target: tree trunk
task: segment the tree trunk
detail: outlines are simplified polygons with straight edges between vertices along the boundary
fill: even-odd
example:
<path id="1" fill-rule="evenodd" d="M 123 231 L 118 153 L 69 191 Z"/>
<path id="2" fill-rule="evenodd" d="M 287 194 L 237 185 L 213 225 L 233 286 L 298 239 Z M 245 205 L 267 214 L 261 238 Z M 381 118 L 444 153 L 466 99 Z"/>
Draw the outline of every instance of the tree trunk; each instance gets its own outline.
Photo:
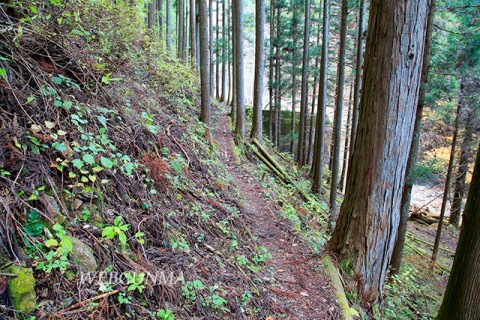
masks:
<path id="1" fill-rule="evenodd" d="M 171 14 L 171 5 L 170 0 L 166 0 L 166 48 L 167 52 L 171 52 L 172 44 L 171 31 L 172 27 Z"/>
<path id="2" fill-rule="evenodd" d="M 294 139 L 296 128 L 296 107 L 297 77 L 297 62 L 296 58 L 297 54 L 297 35 L 298 31 L 297 12 L 297 5 L 296 0 L 293 0 L 293 4 L 292 38 L 293 42 L 292 55 L 292 81 L 291 86 L 292 104 L 291 108 L 292 112 L 291 117 L 292 122 L 291 126 L 290 139 L 290 153 L 294 159 Z"/>
<path id="3" fill-rule="evenodd" d="M 275 51 L 275 79 L 276 84 L 275 89 L 275 98 L 274 135 L 274 143 L 280 151 L 281 125 L 281 101 L 282 97 L 281 88 L 282 84 L 281 71 L 281 56 L 280 52 L 281 32 L 281 8 L 279 3 L 277 3 L 276 11 L 276 28 Z"/>
<path id="4" fill-rule="evenodd" d="M 210 80 L 210 97 L 214 97 L 214 91 L 216 85 L 217 87 L 218 83 L 218 64 L 217 67 L 217 81 L 215 81 L 214 74 L 214 45 L 213 38 L 214 40 L 213 27 L 213 0 L 210 0 L 208 9 L 209 11 L 209 47 L 209 58 L 210 68 L 209 72 Z M 218 0 L 217 1 L 217 31 L 218 29 Z M 217 43 L 218 41 L 218 30 L 217 32 Z M 217 97 L 218 99 L 218 95 L 217 93 Z"/>
<path id="5" fill-rule="evenodd" d="M 245 115 L 244 92 L 244 62 L 243 51 L 244 17 L 243 0 L 234 0 L 234 23 L 235 31 L 234 29 L 235 47 L 235 66 L 236 106 L 237 113 L 236 116 L 235 135 L 238 143 L 245 138 Z"/>
<path id="6" fill-rule="evenodd" d="M 184 0 L 178 0 L 178 13 L 177 11 L 178 18 L 178 22 L 177 20 L 178 26 L 178 58 L 181 60 L 185 60 L 185 54 L 184 37 L 185 39 L 184 30 L 184 10 Z"/>
<path id="7" fill-rule="evenodd" d="M 219 39 L 220 31 L 220 1 L 216 0 L 216 27 L 215 34 L 216 32 L 215 45 L 215 89 L 216 95 L 215 95 L 217 99 L 220 99 L 220 61 L 219 57 L 220 49 L 220 43 Z M 213 76 L 213 41 L 212 44 L 212 52 L 211 50 L 212 58 L 211 62 L 212 74 L 212 78 Z M 213 93 L 212 91 L 212 95 L 213 97 Z"/>
<path id="8" fill-rule="evenodd" d="M 313 177 L 312 192 L 319 194 L 322 192 L 323 164 L 323 159 L 325 140 L 324 142 L 325 132 L 325 121 L 326 115 L 327 93 L 328 71 L 329 30 L 330 26 L 329 24 L 330 14 L 330 0 L 324 0 L 323 5 L 323 16 L 322 49 L 320 67 L 320 78 L 318 102 L 317 108 L 315 134 L 315 141 L 314 154 L 312 168 Z"/>
<path id="9" fill-rule="evenodd" d="M 190 44 L 191 48 L 190 52 L 191 56 L 191 62 L 192 66 L 196 67 L 196 58 L 197 54 L 196 39 L 196 5 L 195 0 L 190 0 Z"/>
<path id="10" fill-rule="evenodd" d="M 339 255 L 339 261 L 350 269 L 357 282 L 357 288 L 366 303 L 375 302 L 381 295 L 396 237 L 400 215 L 401 198 L 405 181 L 405 174 L 412 137 L 420 86 L 429 0 L 372 0 L 370 10 L 369 26 L 367 39 L 365 67 L 361 97 L 357 140 L 347 180 L 347 189 L 334 232 L 327 248 Z"/>
<path id="11" fill-rule="evenodd" d="M 264 41 L 265 9 L 265 0 L 255 0 L 256 8 L 256 26 L 255 49 L 255 68 L 254 89 L 253 112 L 253 120 L 252 124 L 251 139 L 255 138 L 260 142 L 262 142 L 262 112 L 263 102 L 262 104 L 264 81 Z"/>
<path id="12" fill-rule="evenodd" d="M 463 221 L 453 264 L 449 279 L 441 307 L 436 319 L 439 320 L 480 320 L 480 215 L 480 146 L 477 152 L 476 161 L 472 181 L 463 216 Z"/>
<path id="13" fill-rule="evenodd" d="M 273 129 L 274 125 L 273 121 L 274 117 L 273 118 L 274 106 L 274 85 L 275 81 L 274 76 L 274 22 L 273 24 L 274 19 L 275 9 L 274 5 L 274 1 L 270 1 L 270 39 L 269 37 L 270 42 L 269 63 L 269 138 L 272 143 L 275 143 L 274 138 Z"/>
<path id="14" fill-rule="evenodd" d="M 414 182 L 412 177 L 413 171 L 417 158 L 419 149 L 422 121 L 423 110 L 425 103 L 426 86 L 428 81 L 429 66 L 433 31 L 433 25 L 436 0 L 431 0 L 427 24 L 426 38 L 424 50 L 424 58 L 422 68 L 421 85 L 419 95 L 419 102 L 417 108 L 413 136 L 406 171 L 406 176 L 404 189 L 402 194 L 402 198 L 400 215 L 400 219 L 397 238 L 395 244 L 390 265 L 390 274 L 395 275 L 399 274 L 405 241 L 410 206 L 411 194 Z"/>
<path id="15" fill-rule="evenodd" d="M 206 124 L 208 128 L 211 122 L 210 89 L 210 80 L 209 73 L 210 69 L 209 64 L 209 46 L 208 19 L 208 15 L 207 0 L 197 0 L 199 15 L 200 37 L 200 62 L 199 60 L 200 67 L 201 89 L 201 111 L 200 120 Z"/>
<path id="16" fill-rule="evenodd" d="M 349 152 L 350 150 L 350 160 L 353 156 L 354 150 L 358 124 L 358 117 L 362 83 L 362 75 L 364 55 L 365 24 L 366 4 L 366 0 L 360 0 L 360 9 L 358 23 L 357 47 L 356 60 L 355 78 L 354 89 L 354 100 L 352 114 L 352 123 Z M 349 163 L 350 168 L 351 163 Z"/>
<path id="17" fill-rule="evenodd" d="M 163 29 L 164 25 L 163 14 L 163 0 L 157 0 L 157 13 L 158 19 L 159 37 L 160 43 L 162 43 L 163 37 Z"/>
<path id="18" fill-rule="evenodd" d="M 305 164 L 309 164 L 314 160 L 312 159 L 313 155 L 314 133 L 315 106 L 315 101 L 318 78 L 317 72 L 314 72 L 314 76 L 313 89 L 310 115 L 309 126 L 309 132 L 308 147 L 306 155 L 303 156 L 306 160 Z M 315 66 L 314 70 L 318 70 L 319 64 L 319 54 L 315 58 Z M 317 29 L 316 41 L 317 45 L 320 43 L 320 28 Z"/>
<path id="19" fill-rule="evenodd" d="M 220 101 L 223 102 L 225 101 L 226 93 L 225 95 L 226 87 L 226 46 L 227 44 L 226 39 L 225 18 L 226 20 L 225 9 L 225 4 L 226 0 L 222 0 L 222 30 L 221 49 L 221 53 L 222 71 L 221 90 L 221 94 Z"/>
<path id="20" fill-rule="evenodd" d="M 351 122 L 351 117 L 353 102 L 353 85 L 350 85 L 350 89 L 348 105 L 347 116 L 346 130 L 344 145 L 344 149 L 342 163 L 342 167 L 341 174 L 339 182 L 339 185 L 342 192 L 346 191 L 345 190 L 345 180 L 347 168 L 349 151 L 348 149 L 349 145 Z"/>
<path id="21" fill-rule="evenodd" d="M 470 111 L 468 112 L 465 124 L 465 131 L 462 142 L 456 177 L 451 210 L 450 212 L 449 223 L 458 228 L 459 227 L 462 202 L 466 187 L 465 183 L 468 170 L 469 158 L 471 155 L 471 147 L 472 139 L 475 128 L 475 118 L 476 111 L 474 107 L 468 104 L 466 104 L 470 107 Z M 480 84 L 478 79 L 465 79 L 461 95 L 466 95 L 467 97 L 473 94 L 478 88 Z M 464 103 L 469 100 L 468 99 L 464 99 Z"/>
<path id="22" fill-rule="evenodd" d="M 302 71 L 301 94 L 300 114 L 299 125 L 299 130 L 297 152 L 297 162 L 299 167 L 303 167 L 306 162 L 305 156 L 306 142 L 306 134 L 307 130 L 306 126 L 307 122 L 308 104 L 308 80 L 309 58 L 309 53 L 310 25 L 310 0 L 305 0 L 304 37 L 303 52 Z"/>
<path id="23" fill-rule="evenodd" d="M 348 0 L 342 0 L 340 37 L 338 69 L 337 70 L 337 80 L 336 103 L 334 118 L 333 152 L 333 160 L 331 176 L 330 201 L 330 226 L 335 223 L 337 216 L 337 207 L 336 200 L 338 189 L 338 180 L 340 164 L 341 139 L 342 123 L 342 114 L 344 102 L 345 65 L 346 57 L 346 45 L 348 10 Z"/>
<path id="24" fill-rule="evenodd" d="M 450 157 L 447 172 L 445 183 L 440 215 L 434 245 L 432 252 L 431 260 L 432 264 L 436 261 L 438 250 L 440 243 L 444 217 L 445 216 L 446 206 L 450 189 L 452 175 L 455 157 L 455 152 L 457 141 L 459 125 L 459 120 L 461 112 L 462 106 L 462 101 L 460 101 L 458 105 L 457 110 L 454 127 L 453 137 L 452 140 Z"/>

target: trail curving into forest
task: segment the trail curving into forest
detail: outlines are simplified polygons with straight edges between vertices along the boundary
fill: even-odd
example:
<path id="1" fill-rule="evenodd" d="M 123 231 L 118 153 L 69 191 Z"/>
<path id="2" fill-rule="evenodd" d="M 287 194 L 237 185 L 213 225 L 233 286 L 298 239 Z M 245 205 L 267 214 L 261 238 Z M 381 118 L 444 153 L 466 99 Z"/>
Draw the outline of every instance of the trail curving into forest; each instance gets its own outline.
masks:
<path id="1" fill-rule="evenodd" d="M 221 152 L 221 159 L 226 165 L 235 182 L 241 198 L 244 200 L 247 223 L 251 228 L 252 235 L 258 238 L 258 244 L 267 248 L 273 257 L 267 260 L 267 269 L 271 269 L 271 277 L 263 277 L 263 281 L 269 282 L 269 288 L 276 313 L 286 314 L 286 319 L 316 319 L 341 319 L 340 309 L 335 299 L 327 276 L 320 260 L 320 255 L 312 254 L 306 243 L 296 234 L 292 231 L 290 222 L 280 217 L 280 207 L 273 200 L 266 198 L 265 193 L 267 192 L 248 170 L 242 169 L 242 165 L 237 165 L 232 149 L 233 136 L 229 127 L 229 117 L 225 113 L 217 114 L 215 128 L 213 137 L 219 145 Z"/>

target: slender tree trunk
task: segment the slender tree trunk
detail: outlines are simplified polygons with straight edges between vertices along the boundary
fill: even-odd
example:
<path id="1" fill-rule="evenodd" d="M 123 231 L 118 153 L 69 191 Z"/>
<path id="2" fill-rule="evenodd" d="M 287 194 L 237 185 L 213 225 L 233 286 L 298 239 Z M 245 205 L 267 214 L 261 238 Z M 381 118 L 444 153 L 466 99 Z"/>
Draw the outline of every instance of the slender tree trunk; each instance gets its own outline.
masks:
<path id="1" fill-rule="evenodd" d="M 192 66 L 196 67 L 197 62 L 196 61 L 197 54 L 196 37 L 196 1 L 194 0 L 190 0 L 190 44 L 191 48 L 190 52 L 191 56 L 191 62 Z"/>
<path id="2" fill-rule="evenodd" d="M 252 125 L 251 138 L 255 138 L 261 142 L 262 140 L 262 114 L 263 104 L 262 102 L 263 98 L 264 76 L 264 44 L 265 6 L 265 0 L 255 0 L 256 8 L 256 26 L 255 49 L 255 68 L 254 89 L 253 112 L 253 121 Z"/>
<path id="3" fill-rule="evenodd" d="M 215 51 L 215 86 L 216 98 L 220 100 L 220 61 L 219 57 L 220 51 L 220 41 L 219 37 L 220 33 L 220 0 L 216 0 L 216 27 L 215 34 L 216 32 Z M 212 59 L 211 64 L 212 70 L 213 68 L 213 50 L 212 51 Z M 213 74 L 213 70 L 212 71 L 212 76 Z M 213 44 L 212 47 L 213 48 Z"/>
<path id="4" fill-rule="evenodd" d="M 432 252 L 431 260 L 432 264 L 436 261 L 442 232 L 444 216 L 445 216 L 446 206 L 450 189 L 451 181 L 453 170 L 455 158 L 455 153 L 457 142 L 458 133 L 459 125 L 459 120 L 461 112 L 462 106 L 461 100 L 458 105 L 457 110 L 454 127 L 453 137 L 452 140 L 450 157 L 447 172 L 445 183 L 440 215 L 434 245 Z"/>
<path id="5" fill-rule="evenodd" d="M 466 187 L 465 182 L 469 164 L 469 158 L 471 154 L 471 144 L 475 127 L 474 121 L 476 120 L 475 114 L 476 112 L 475 108 L 470 105 L 470 109 L 465 122 L 465 131 L 463 138 L 458 164 L 458 168 L 455 180 L 455 184 L 452 203 L 449 220 L 449 223 L 458 228 L 460 223 L 460 219 L 462 203 Z M 461 95 L 471 96 L 477 90 L 480 85 L 479 78 L 475 79 L 467 79 L 464 84 Z"/>
<path id="6" fill-rule="evenodd" d="M 302 71 L 301 94 L 300 109 L 299 130 L 297 152 L 297 160 L 299 167 L 303 167 L 306 162 L 305 151 L 307 142 L 306 139 L 306 134 L 307 130 L 306 126 L 307 122 L 308 104 L 308 80 L 309 58 L 309 53 L 310 25 L 310 0 L 305 1 L 304 39 L 303 50 Z M 314 89 L 315 91 L 315 84 Z"/>
<path id="7" fill-rule="evenodd" d="M 347 264 L 357 283 L 357 288 L 366 303 L 376 302 L 382 292 L 388 269 L 397 233 L 400 216 L 400 209 L 406 169 L 413 133 L 413 129 L 419 94 L 429 0 L 371 0 L 365 66 L 356 145 L 347 180 L 347 189 L 334 232 L 328 244 L 328 249 L 338 254 L 340 263 Z"/>
<path id="8" fill-rule="evenodd" d="M 235 11 L 235 1 L 237 0 L 232 0 L 232 30 L 233 32 L 231 37 L 232 45 L 232 95 L 231 106 L 232 124 L 235 128 L 237 117 L 237 100 L 236 96 L 237 89 L 236 85 L 237 81 L 236 71 L 237 73 L 236 60 L 237 59 L 236 52 L 236 36 L 235 34 L 236 30 Z"/>
<path id="9" fill-rule="evenodd" d="M 227 43 L 226 42 L 225 20 L 226 19 L 225 12 L 225 4 L 226 0 L 222 0 L 222 32 L 221 53 L 222 71 L 221 90 L 221 94 L 220 101 L 224 102 L 226 97 L 225 93 L 226 89 L 226 52 L 225 48 Z"/>
<path id="10" fill-rule="evenodd" d="M 433 29 L 433 25 L 436 1 L 437 0 L 431 0 L 429 13 L 428 16 L 426 38 L 424 53 L 424 59 L 422 69 L 422 74 L 420 91 L 419 96 L 419 102 L 417 108 L 412 142 L 406 170 L 406 180 L 402 196 L 401 211 L 397 240 L 396 240 L 390 265 L 390 274 L 393 275 L 399 274 L 405 241 L 410 204 L 412 190 L 414 183 L 412 175 L 413 173 L 413 168 L 417 159 L 419 149 L 422 121 L 423 110 L 425 103 L 426 86 L 428 81 L 428 77 Z"/>
<path id="11" fill-rule="evenodd" d="M 274 118 L 273 114 L 274 110 L 274 85 L 275 81 L 274 76 L 274 22 L 273 24 L 275 12 L 274 1 L 270 1 L 270 39 L 269 37 L 270 42 L 269 63 L 269 138 L 271 142 L 275 144 L 275 141 L 273 133 L 274 122 Z"/>
<path id="12" fill-rule="evenodd" d="M 160 43 L 164 42 L 163 41 L 164 20 L 163 7 L 163 0 L 158 0 L 157 3 L 157 11 L 158 19 L 159 37 Z"/>
<path id="13" fill-rule="evenodd" d="M 178 13 L 177 11 L 178 19 L 177 21 L 178 25 L 178 56 L 180 60 L 185 60 L 185 44 L 184 40 L 185 36 L 185 32 L 184 25 L 185 25 L 184 18 L 185 14 L 184 5 L 184 0 L 178 0 Z"/>
<path id="14" fill-rule="evenodd" d="M 350 85 L 350 89 L 348 106 L 347 115 L 347 120 L 345 133 L 344 149 L 342 163 L 342 167 L 340 179 L 339 184 L 340 187 L 342 192 L 346 191 L 345 190 L 345 180 L 347 168 L 349 151 L 348 149 L 349 145 L 350 135 L 349 136 L 351 125 L 351 117 L 353 102 L 353 85 Z"/>
<path id="15" fill-rule="evenodd" d="M 310 164 L 313 160 L 312 158 L 313 156 L 314 134 L 314 129 L 315 109 L 316 93 L 318 78 L 317 72 L 314 72 L 313 92 L 312 95 L 311 109 L 309 125 L 309 134 L 307 154 L 303 156 L 306 158 L 306 164 Z M 318 70 L 319 66 L 320 59 L 318 54 L 315 58 L 315 66 L 314 70 Z M 319 44 L 320 42 L 320 28 L 317 28 L 316 43 Z"/>
<path id="16" fill-rule="evenodd" d="M 449 222 L 451 224 L 458 228 L 459 227 L 461 208 L 462 202 L 466 187 L 465 183 L 469 165 L 469 158 L 471 151 L 471 144 L 473 135 L 474 127 L 473 122 L 474 116 L 474 112 L 471 112 L 467 117 L 466 121 L 465 130 L 463 137 L 462 143 L 460 149 L 460 157 L 459 157 L 457 173 L 455 179 L 453 197 Z"/>
<path id="17" fill-rule="evenodd" d="M 213 41 L 214 37 L 213 28 L 213 0 L 210 0 L 209 3 L 209 40 L 209 48 L 210 48 L 209 52 L 210 68 L 209 72 L 210 82 L 210 97 L 214 97 L 215 86 L 218 86 L 218 64 L 217 67 L 217 81 L 215 81 L 214 74 L 215 61 L 214 60 L 214 50 L 217 46 L 214 47 L 214 43 Z M 217 0 L 217 31 L 218 29 L 218 0 Z M 217 43 L 218 41 L 218 30 L 217 32 Z M 218 99 L 218 92 L 216 96 Z"/>
<path id="18" fill-rule="evenodd" d="M 480 146 L 478 149 L 472 181 L 465 208 L 461 230 L 454 260 L 448 283 L 439 312 L 436 319 L 439 320 L 480 320 L 480 215 Z"/>
<path id="19" fill-rule="evenodd" d="M 354 157 L 353 156 L 357 132 L 359 107 L 361 95 L 362 79 L 362 75 L 364 55 L 365 24 L 366 6 L 366 0 L 360 0 L 360 9 L 358 21 L 357 49 L 356 58 L 355 81 L 354 86 L 354 100 L 352 114 L 352 125 L 350 143 L 350 158 Z M 352 165 L 349 163 L 349 167 Z"/>
<path id="20" fill-rule="evenodd" d="M 333 160 L 331 176 L 330 201 L 330 226 L 335 223 L 337 216 L 337 206 L 336 201 L 338 189 L 338 180 L 340 164 L 341 139 L 342 123 L 342 114 L 344 102 L 345 65 L 346 57 L 346 43 L 348 15 L 348 0 L 342 0 L 341 17 L 340 42 L 339 49 L 339 58 L 337 74 L 337 81 L 336 104 L 334 118 L 333 153 Z"/>
<path id="21" fill-rule="evenodd" d="M 232 101 L 232 89 L 233 85 L 232 80 L 232 68 L 231 61 L 233 58 L 231 52 L 232 54 L 233 45 L 231 41 L 232 23 L 229 23 L 228 26 L 226 46 L 226 50 L 227 52 L 226 57 L 228 64 L 228 69 L 227 67 L 228 75 L 228 103 L 229 105 Z M 229 17 L 229 21 L 231 21 L 231 11 L 230 6 L 227 12 L 227 16 Z M 227 1 L 229 0 L 224 0 Z"/>
<path id="22" fill-rule="evenodd" d="M 323 166 L 323 157 L 325 145 L 325 121 L 326 115 L 327 93 L 328 68 L 329 32 L 330 27 L 329 23 L 330 17 L 330 0 L 324 0 L 323 5 L 323 14 L 322 49 L 320 67 L 320 77 L 319 92 L 316 117 L 315 138 L 314 157 L 312 167 L 313 179 L 312 188 L 312 192 L 319 194 L 321 194 L 322 190 Z"/>
<path id="23" fill-rule="evenodd" d="M 236 88 L 236 103 L 237 115 L 235 129 L 235 134 L 238 143 L 245 138 L 245 115 L 244 92 L 244 60 L 243 53 L 244 25 L 243 27 L 244 21 L 244 5 L 243 0 L 234 0 L 234 12 L 235 30 L 234 34 L 235 38 L 235 72 L 236 82 L 235 80 Z"/>
<path id="24" fill-rule="evenodd" d="M 275 63 L 276 77 L 275 112 L 275 130 L 274 134 L 275 138 L 275 144 L 280 151 L 281 145 L 280 146 L 281 131 L 281 111 L 282 87 L 281 64 L 280 44 L 281 42 L 281 8 L 279 3 L 276 8 L 277 9 L 276 20 L 276 36 L 275 57 L 276 65 Z"/>
<path id="25" fill-rule="evenodd" d="M 208 19 L 208 15 L 207 0 L 197 0 L 198 8 L 199 12 L 200 38 L 200 62 L 199 60 L 200 67 L 201 89 L 201 111 L 200 120 L 206 124 L 208 128 L 211 122 L 210 89 L 210 80 L 209 73 L 210 69 L 209 64 L 209 46 Z"/>
<path id="26" fill-rule="evenodd" d="M 171 5 L 170 0 L 166 0 L 166 46 L 167 52 L 171 52 L 172 44 L 171 29 L 172 31 L 171 11 Z"/>
<path id="27" fill-rule="evenodd" d="M 292 122 L 291 126 L 290 141 L 290 152 L 293 158 L 295 157 L 294 148 L 295 142 L 294 140 L 296 128 L 296 111 L 297 77 L 297 37 L 298 29 L 297 4 L 296 0 L 293 0 L 293 10 L 292 33 L 293 46 L 292 51 L 292 81 L 291 86 L 292 104 L 291 108 L 292 112 L 291 117 Z"/>

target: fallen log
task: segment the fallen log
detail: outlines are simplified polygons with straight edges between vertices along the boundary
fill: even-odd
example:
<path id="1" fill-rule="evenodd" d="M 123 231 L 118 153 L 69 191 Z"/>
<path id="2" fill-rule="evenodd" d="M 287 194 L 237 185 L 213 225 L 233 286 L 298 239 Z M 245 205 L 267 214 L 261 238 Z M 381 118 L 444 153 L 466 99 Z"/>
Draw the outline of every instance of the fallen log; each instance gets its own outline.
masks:
<path id="1" fill-rule="evenodd" d="M 344 291 L 339 272 L 337 268 L 334 264 L 330 256 L 325 254 L 322 258 L 322 261 L 329 276 L 330 276 L 337 300 L 340 306 L 343 317 L 343 319 L 348 320 L 353 320 L 352 310 L 350 307 Z"/>

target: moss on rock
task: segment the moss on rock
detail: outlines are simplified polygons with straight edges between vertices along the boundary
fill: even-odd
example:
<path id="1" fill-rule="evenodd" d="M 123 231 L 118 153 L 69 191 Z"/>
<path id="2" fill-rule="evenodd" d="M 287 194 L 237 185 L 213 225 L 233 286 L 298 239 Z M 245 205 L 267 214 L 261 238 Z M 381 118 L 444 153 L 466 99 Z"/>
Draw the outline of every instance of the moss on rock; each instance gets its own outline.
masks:
<path id="1" fill-rule="evenodd" d="M 36 303 L 35 280 L 33 274 L 33 270 L 30 268 L 20 268 L 13 266 L 6 270 L 8 273 L 17 274 L 17 277 L 13 278 L 9 281 L 9 292 L 13 302 L 14 307 L 18 310 L 23 312 L 30 313 L 35 310 Z"/>

